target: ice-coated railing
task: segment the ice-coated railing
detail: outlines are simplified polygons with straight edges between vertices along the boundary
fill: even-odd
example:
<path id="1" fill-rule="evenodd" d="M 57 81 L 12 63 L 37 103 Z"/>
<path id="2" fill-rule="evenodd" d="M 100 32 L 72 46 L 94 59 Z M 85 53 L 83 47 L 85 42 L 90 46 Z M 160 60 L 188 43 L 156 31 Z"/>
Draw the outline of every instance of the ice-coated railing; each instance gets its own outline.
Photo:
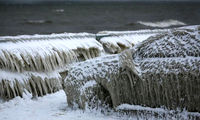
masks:
<path id="1" fill-rule="evenodd" d="M 166 32 L 170 31 L 167 29 L 147 30 L 149 29 L 145 30 L 129 31 L 102 31 L 96 34 L 97 38 L 97 39 L 103 46 L 106 52 L 114 54 L 115 53 L 119 53 L 134 46 L 134 45 L 139 43 L 145 40 L 149 37 L 158 34 Z"/>

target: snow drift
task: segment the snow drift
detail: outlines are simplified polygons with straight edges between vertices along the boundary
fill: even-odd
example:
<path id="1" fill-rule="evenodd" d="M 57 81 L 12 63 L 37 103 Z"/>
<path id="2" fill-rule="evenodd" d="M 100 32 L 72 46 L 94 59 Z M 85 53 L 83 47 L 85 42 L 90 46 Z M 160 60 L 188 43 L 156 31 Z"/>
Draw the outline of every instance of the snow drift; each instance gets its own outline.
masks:
<path id="1" fill-rule="evenodd" d="M 135 105 L 139 105 L 153 107 L 161 107 L 163 106 L 169 109 L 185 109 L 189 111 L 200 111 L 199 105 L 200 83 L 199 84 L 200 76 L 200 41 L 199 26 L 184 28 L 174 29 L 164 33 L 151 37 L 134 47 L 134 49 L 128 50 L 118 55 L 107 56 L 75 64 L 69 67 L 67 76 L 63 84 L 66 92 L 69 105 L 84 108 L 89 104 L 96 104 L 95 100 L 98 101 L 100 100 L 114 107 L 125 103 Z"/>

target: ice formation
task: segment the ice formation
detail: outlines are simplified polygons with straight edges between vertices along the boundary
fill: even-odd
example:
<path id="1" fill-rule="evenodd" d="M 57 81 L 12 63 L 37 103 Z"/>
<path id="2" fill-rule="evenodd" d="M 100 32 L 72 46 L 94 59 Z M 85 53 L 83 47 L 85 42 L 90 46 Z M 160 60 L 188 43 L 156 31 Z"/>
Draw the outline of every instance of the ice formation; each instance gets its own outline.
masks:
<path id="1" fill-rule="evenodd" d="M 121 73 L 121 80 L 125 80 L 132 81 L 132 84 L 130 81 L 132 92 L 127 97 L 123 96 L 122 102 L 136 105 L 138 104 L 146 106 L 155 107 L 159 107 L 164 106 L 170 109 L 185 108 L 190 111 L 200 111 L 199 98 L 200 91 L 199 87 L 200 73 L 200 40 L 199 27 L 195 27 L 192 29 L 180 29 L 172 30 L 166 33 L 151 37 L 134 47 L 132 58 L 133 56 L 133 61 L 131 62 L 137 65 L 134 69 L 138 69 L 138 74 L 129 70 L 134 68 L 128 64 L 127 66 L 121 68 L 127 69 L 124 75 Z M 126 64 L 130 62 L 125 59 L 120 62 Z M 136 98 L 132 99 L 123 101 L 123 99 L 127 99 L 129 98 Z M 126 87 L 126 85 L 123 86 Z"/>
<path id="2" fill-rule="evenodd" d="M 48 92 L 36 92 L 36 87 L 40 86 L 44 89 L 47 89 L 38 83 L 45 81 L 50 82 L 53 80 L 48 78 L 42 79 L 40 74 L 59 73 L 62 79 L 66 77 L 66 73 L 65 69 L 67 65 L 74 62 L 78 62 L 82 61 L 99 56 L 104 53 L 104 48 L 108 48 L 113 51 L 110 53 L 116 53 L 116 47 L 117 49 L 117 53 L 121 52 L 125 49 L 132 47 L 134 42 L 134 44 L 139 42 L 156 33 L 167 31 L 167 30 L 145 30 L 141 31 L 135 31 L 115 32 L 109 31 L 105 32 L 101 32 L 96 35 L 88 33 L 68 33 L 45 35 L 30 35 L 10 36 L 6 36 L 0 37 L 0 69 L 2 74 L 6 72 L 7 78 L 0 76 L 1 89 L 3 89 L 0 96 L 7 99 L 12 98 L 18 95 L 22 96 L 23 89 L 26 88 L 24 84 L 28 81 L 31 83 L 27 86 L 32 86 L 35 88 L 27 90 L 32 93 L 34 93 L 34 96 L 46 94 Z M 105 37 L 99 41 L 95 39 L 102 35 L 102 34 L 116 35 L 119 37 Z M 17 83 L 20 81 L 21 90 L 17 94 Z M 58 84 L 61 79 L 54 75 L 55 80 Z M 39 80 L 33 80 L 33 82 L 30 82 L 34 78 L 41 78 L 40 80 L 41 82 L 35 82 Z M 114 46 L 107 46 L 109 42 L 113 42 Z M 9 74 L 17 77 L 13 79 Z M 121 45 L 119 50 L 116 46 Z M 31 85 L 34 81 L 35 85 Z M 37 75 L 31 73 L 38 73 Z M 24 76 L 19 78 L 18 76 Z M 131 38 L 134 37 L 134 39 Z"/>
<path id="3" fill-rule="evenodd" d="M 80 34 L 75 35 L 67 34 L 62 34 L 60 35 L 56 34 L 54 35 L 42 35 L 28 36 L 6 37 L 2 37 L 0 41 L 0 69 L 5 69 L 7 70 L 20 72 L 27 71 L 42 71 L 40 72 L 48 71 L 52 71 L 56 69 L 64 66 L 75 61 L 79 61 L 88 59 L 96 57 L 100 55 L 101 51 L 103 51 L 102 45 L 94 39 L 96 37 L 89 34 Z"/>
<path id="4" fill-rule="evenodd" d="M 68 99 L 68 104 L 72 106 L 76 106 L 83 108 L 88 104 L 95 103 L 94 100 L 105 100 L 114 107 L 125 103 L 133 105 L 139 105 L 153 107 L 161 107 L 163 106 L 169 109 L 185 109 L 189 111 L 193 111 L 200 112 L 199 102 L 200 98 L 200 80 L 200 27 L 196 25 L 195 27 L 174 29 L 168 31 L 151 37 L 136 46 L 132 49 L 125 51 L 118 55 L 100 57 L 100 58 L 90 60 L 72 65 L 68 70 L 68 73 L 63 85 L 67 96 L 71 96 Z M 90 86 L 86 90 L 84 86 Z M 90 85 L 85 84 L 94 83 Z"/>
<path id="5" fill-rule="evenodd" d="M 62 88 L 61 83 L 61 77 L 59 73 L 57 72 L 42 73 L 36 72 L 26 72 L 22 73 L 12 72 L 0 70 L 0 98 L 4 99 L 5 100 L 13 98 L 17 96 L 23 97 L 23 93 L 28 94 L 28 93 L 32 93 L 32 96 L 36 97 L 37 96 L 42 96 L 47 94 L 48 93 L 52 93 L 57 91 Z"/>
<path id="6" fill-rule="evenodd" d="M 1 98 L 8 99 L 12 98 L 16 96 L 22 96 L 23 91 L 27 91 L 33 94 L 33 96 L 40 96 L 44 95 L 48 93 L 52 93 L 61 88 L 61 84 L 62 70 L 69 64 L 75 62 L 81 61 L 100 56 L 103 51 L 102 45 L 95 39 L 95 35 L 87 33 L 72 34 L 70 33 L 62 33 L 64 34 L 41 35 L 30 35 L 32 36 L 25 35 L 21 36 L 17 36 L 11 37 L 13 36 L 0 37 L 0 90 L 1 88 L 0 96 Z M 61 74 L 58 73 L 61 72 Z"/>
<path id="7" fill-rule="evenodd" d="M 99 39 L 99 41 L 103 46 L 106 52 L 114 54 L 119 53 L 125 50 L 130 48 L 146 39 L 151 36 L 165 32 L 169 31 L 167 30 L 169 29 L 158 29 L 156 30 L 147 30 L 129 31 L 103 31 L 98 33 L 97 35 L 97 39 Z"/>
<path id="8" fill-rule="evenodd" d="M 23 97 L 23 93 L 29 92 L 34 96 L 40 96 L 57 91 L 63 87 L 67 96 L 68 106 L 84 108 L 88 106 L 92 107 L 106 104 L 116 108 L 120 105 L 125 103 L 133 105 L 139 105 L 151 107 L 166 107 L 170 109 L 174 109 L 178 108 L 200 112 L 199 97 L 200 85 L 199 81 L 200 77 L 200 26 L 191 26 L 174 29 L 145 30 L 135 31 L 127 31 L 121 32 L 115 31 L 103 31 L 95 35 L 86 33 L 73 34 L 69 33 L 46 35 L 27 35 L 11 37 L 12 36 L 0 37 L 0 98 L 9 99 L 18 96 Z M 109 55 L 101 56 L 104 50 L 108 53 L 121 53 L 114 55 Z"/>
<path id="9" fill-rule="evenodd" d="M 101 82 L 110 81 L 111 78 L 118 74 L 119 74 L 119 62 L 118 64 L 119 59 L 118 55 L 108 55 L 108 56 L 96 58 L 97 59 L 88 60 L 84 62 L 72 64 L 68 69 L 66 80 L 65 78 L 64 82 L 64 86 L 63 87 L 68 97 L 67 98 L 68 105 L 72 107 L 76 107 L 76 106 L 84 109 L 87 104 L 90 104 L 95 101 L 92 100 L 97 98 L 100 97 L 99 99 L 107 99 L 105 98 L 110 96 L 105 96 L 106 91 L 107 90 L 102 87 L 103 83 L 101 85 Z M 101 94 L 102 94 L 104 98 L 102 98 Z"/>
<path id="10" fill-rule="evenodd" d="M 118 106 L 117 105 L 116 110 L 121 112 L 123 111 L 130 115 L 131 114 L 139 116 L 139 115 L 148 116 L 148 118 L 145 118 L 146 119 L 151 119 L 150 116 L 156 116 L 156 117 L 152 119 L 176 119 L 191 120 L 196 120 L 200 118 L 200 113 L 196 112 L 189 112 L 185 110 L 182 111 L 178 110 L 170 110 L 163 108 L 156 108 L 146 107 L 139 105 L 122 104 Z M 143 119 L 145 119 L 143 118 L 141 118 Z"/>
<path id="11" fill-rule="evenodd" d="M 143 79 L 128 78 L 135 82 L 135 86 L 134 89 L 138 90 L 132 93 L 132 97 L 137 97 L 137 99 L 133 99 L 128 103 L 135 104 L 139 104 L 154 107 L 166 106 L 167 108 L 174 109 L 178 107 L 181 108 L 185 108 L 190 111 L 200 111 L 199 102 L 200 98 L 200 86 L 199 88 L 200 82 L 200 38 L 199 27 L 196 27 L 196 29 L 192 30 L 185 29 L 175 30 L 170 31 L 170 32 L 151 37 L 144 41 L 140 44 L 135 47 L 135 51 L 133 54 L 133 62 L 139 66 L 140 72 L 139 76 Z M 129 76 L 137 74 L 131 72 L 127 72 Z"/>

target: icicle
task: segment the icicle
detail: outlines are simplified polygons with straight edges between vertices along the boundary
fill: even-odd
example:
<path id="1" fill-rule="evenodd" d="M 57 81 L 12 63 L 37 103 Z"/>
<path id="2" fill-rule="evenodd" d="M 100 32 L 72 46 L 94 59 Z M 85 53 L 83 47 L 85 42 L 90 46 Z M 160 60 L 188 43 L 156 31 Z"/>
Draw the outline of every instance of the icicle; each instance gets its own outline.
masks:
<path id="1" fill-rule="evenodd" d="M 85 60 L 89 59 L 85 51 L 84 50 L 83 55 Z"/>
<path id="2" fill-rule="evenodd" d="M 43 73 L 27 72 L 21 73 L 4 71 L 0 70 L 0 97 L 4 99 L 11 99 L 17 96 L 23 97 L 23 93 L 26 91 L 30 92 L 34 97 L 46 95 L 48 93 L 50 93 L 58 91 L 60 88 L 61 90 L 61 81 L 60 83 L 61 78 L 58 72 L 48 73 Z"/>
<path id="3" fill-rule="evenodd" d="M 84 55 L 85 59 L 89 59 L 93 57 L 91 56 L 90 52 L 90 49 L 96 48 L 93 50 L 98 51 L 97 55 L 98 57 L 103 50 L 103 49 L 102 45 L 97 41 L 96 40 L 94 35 L 80 34 L 58 34 L 54 35 L 48 35 L 37 37 L 39 36 L 27 36 L 5 37 L 0 37 L 0 39 L 2 39 L 0 43 L 1 46 L 0 51 L 2 55 L 0 57 L 0 64 L 1 69 L 8 69 L 14 72 L 32 71 L 43 72 L 50 72 L 55 70 L 56 69 L 64 67 L 68 64 L 73 63 L 71 62 L 76 62 L 79 55 L 79 54 L 76 55 L 75 52 L 80 51 L 77 53 L 82 53 Z M 58 36 L 61 35 L 62 37 Z"/>
<path id="4" fill-rule="evenodd" d="M 42 88 L 43 94 L 44 95 L 48 94 L 47 87 L 45 84 L 45 81 L 44 80 L 40 80 L 41 88 Z"/>
<path id="5" fill-rule="evenodd" d="M 94 51 L 96 49 L 91 49 L 89 50 L 92 58 L 95 58 L 96 57 Z"/>

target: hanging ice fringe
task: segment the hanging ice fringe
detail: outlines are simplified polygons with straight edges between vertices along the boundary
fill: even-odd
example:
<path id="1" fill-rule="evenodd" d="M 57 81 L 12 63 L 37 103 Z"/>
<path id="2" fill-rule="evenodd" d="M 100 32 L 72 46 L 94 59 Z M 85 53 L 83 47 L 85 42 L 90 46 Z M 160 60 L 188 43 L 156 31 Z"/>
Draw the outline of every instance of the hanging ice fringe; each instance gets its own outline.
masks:
<path id="1" fill-rule="evenodd" d="M 152 107 L 165 107 L 169 109 L 175 109 L 179 108 L 194 112 L 200 112 L 199 96 L 200 94 L 200 26 L 195 26 L 190 28 L 190 27 L 171 30 L 166 33 L 164 33 L 151 37 L 134 47 L 134 49 L 128 50 L 119 55 L 101 57 L 72 65 L 68 69 L 68 73 L 63 85 L 68 98 L 67 98 L 69 106 L 77 106 L 84 109 L 86 105 L 96 104 L 100 100 L 109 104 L 114 107 L 116 107 L 122 104 L 140 105 Z"/>
<path id="2" fill-rule="evenodd" d="M 129 31 L 104 31 L 100 32 L 95 36 L 97 36 L 97 40 L 102 44 L 106 52 L 114 54 L 119 53 L 134 46 L 136 44 L 145 40 L 149 37 L 154 35 L 169 31 L 168 29 L 158 29 L 156 30 L 147 30 Z"/>
<path id="3" fill-rule="evenodd" d="M 58 73 L 63 69 L 69 64 L 74 62 L 86 60 L 92 58 L 99 56 L 103 50 L 102 45 L 95 39 L 95 35 L 86 33 L 73 34 L 65 33 L 63 34 L 42 35 L 38 35 L 28 36 L 29 35 L 10 37 L 11 36 L 4 37 L 0 37 L 0 89 L 1 89 L 0 93 L 0 97 L 7 99 L 12 98 L 16 96 L 22 96 L 24 89 L 31 93 L 35 96 L 42 95 L 53 92 L 61 88 L 61 84 L 60 83 L 61 77 Z"/>
<path id="4" fill-rule="evenodd" d="M 36 72 L 24 72 L 22 73 L 12 72 L 0 70 L 0 97 L 6 100 L 9 99 L 13 98 L 17 96 L 23 97 L 23 94 L 28 92 L 32 94 L 32 96 L 42 96 L 47 94 L 48 93 L 52 93 L 57 91 L 62 88 L 61 83 L 61 78 L 59 73 L 57 72 L 42 73 Z"/>
<path id="5" fill-rule="evenodd" d="M 102 45 L 95 40 L 95 36 L 91 34 L 85 34 L 87 33 L 81 34 L 61 34 L 59 37 L 59 34 L 47 35 L 22 36 L 12 37 L 4 37 L 0 38 L 0 69 L 5 69 L 7 70 L 20 72 L 27 71 L 42 71 L 40 72 L 48 71 L 52 71 L 56 69 L 64 66 L 72 62 L 80 60 L 84 60 L 96 57 L 100 55 L 101 51 L 103 51 Z"/>

